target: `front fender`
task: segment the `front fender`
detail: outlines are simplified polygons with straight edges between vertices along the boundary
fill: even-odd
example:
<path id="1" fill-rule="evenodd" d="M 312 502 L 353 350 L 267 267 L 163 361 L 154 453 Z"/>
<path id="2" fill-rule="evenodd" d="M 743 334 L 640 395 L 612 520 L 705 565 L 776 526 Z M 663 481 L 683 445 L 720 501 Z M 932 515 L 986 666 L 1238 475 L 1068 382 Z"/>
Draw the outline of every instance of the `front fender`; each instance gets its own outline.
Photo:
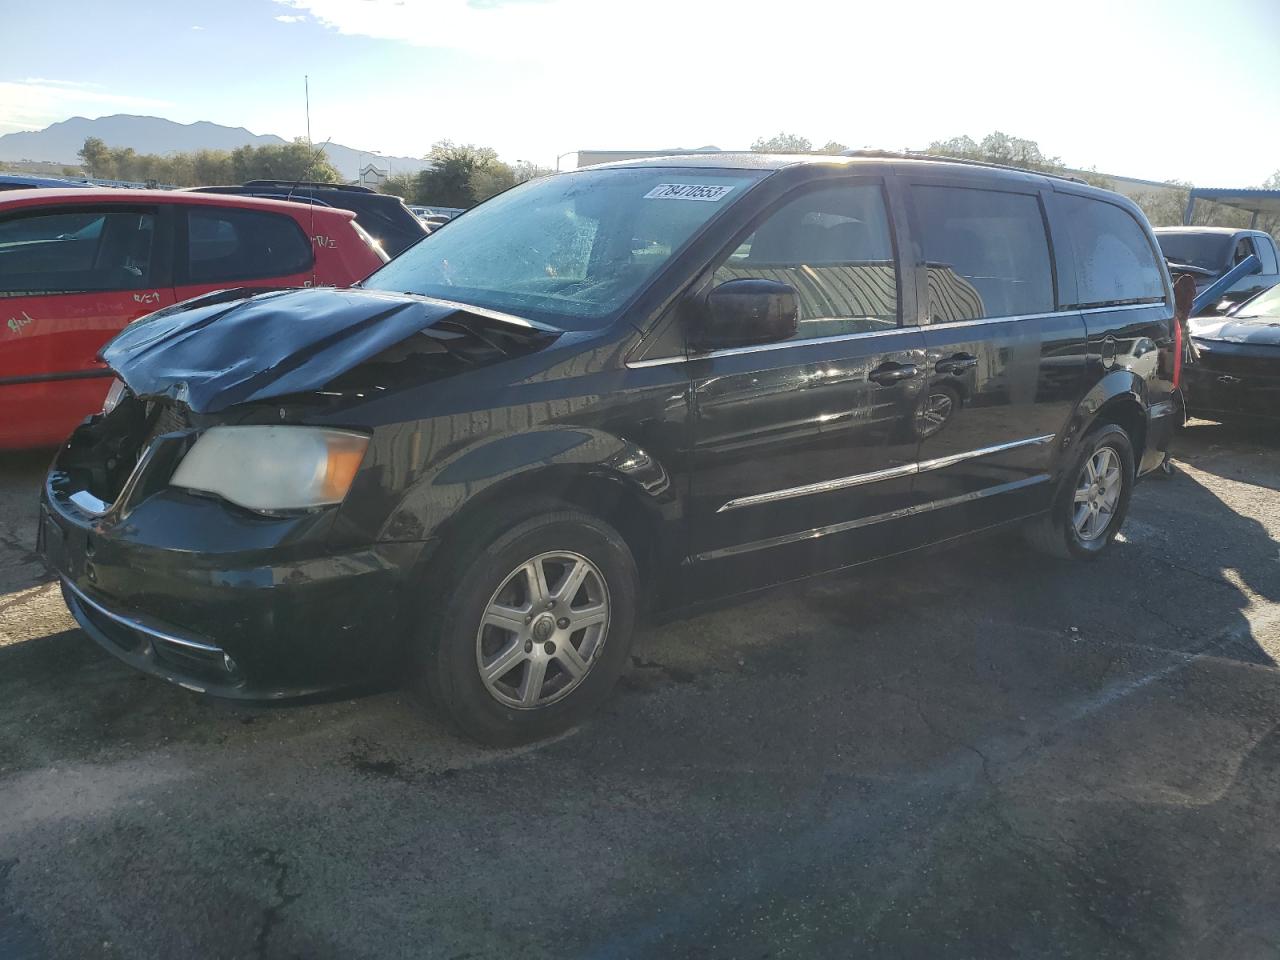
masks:
<path id="1" fill-rule="evenodd" d="M 537 492 L 549 492 L 585 478 L 611 480 L 656 511 L 673 497 L 671 478 L 665 466 L 652 455 L 631 441 L 594 428 L 559 425 L 485 439 L 455 452 L 438 463 L 428 464 L 395 504 L 379 534 L 378 540 L 423 540 L 436 536 L 441 527 L 464 510 L 485 503 L 497 503 L 506 493 L 515 496 Z"/>

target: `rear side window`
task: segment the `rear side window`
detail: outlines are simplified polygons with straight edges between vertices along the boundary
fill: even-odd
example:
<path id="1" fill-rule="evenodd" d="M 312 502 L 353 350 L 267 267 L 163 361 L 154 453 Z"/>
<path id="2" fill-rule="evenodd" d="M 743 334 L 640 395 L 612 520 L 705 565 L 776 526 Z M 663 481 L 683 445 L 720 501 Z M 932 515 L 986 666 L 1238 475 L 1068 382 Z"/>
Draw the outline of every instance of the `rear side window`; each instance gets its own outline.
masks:
<path id="1" fill-rule="evenodd" d="M 1054 310 L 1054 291 L 1047 236 L 1038 198 L 1034 195 L 944 186 L 917 186 L 912 189 L 913 204 L 928 272 L 928 323 L 941 323 L 1042 313 Z"/>
<path id="2" fill-rule="evenodd" d="M 790 284 L 799 293 L 799 340 L 881 330 L 898 325 L 898 295 L 895 259 L 883 193 L 879 184 L 857 184 L 806 191 L 768 215 L 716 270 L 712 281 L 717 284 L 736 279 L 765 278 Z"/>
<path id="3" fill-rule="evenodd" d="M 298 224 L 289 216 L 259 211 L 212 207 L 207 209 L 188 209 L 187 283 L 209 283 L 291 275 L 309 270 L 312 264 L 310 242 Z"/>
<path id="4" fill-rule="evenodd" d="M 1060 194 L 1057 201 L 1064 215 L 1075 258 L 1078 284 L 1078 307 L 1162 301 L 1165 296 L 1163 276 L 1145 231 L 1129 212 L 1114 204 L 1079 196 Z"/>
<path id="5" fill-rule="evenodd" d="M 0 220 L 0 296 L 135 290 L 154 286 L 153 259 L 157 221 L 154 211 L 143 209 L 117 209 L 60 207 L 56 210 L 22 214 Z"/>
<path id="6" fill-rule="evenodd" d="M 1262 273 L 1272 275 L 1280 272 L 1277 262 L 1277 257 L 1274 245 L 1270 238 L 1254 236 L 1255 246 L 1262 264 Z"/>

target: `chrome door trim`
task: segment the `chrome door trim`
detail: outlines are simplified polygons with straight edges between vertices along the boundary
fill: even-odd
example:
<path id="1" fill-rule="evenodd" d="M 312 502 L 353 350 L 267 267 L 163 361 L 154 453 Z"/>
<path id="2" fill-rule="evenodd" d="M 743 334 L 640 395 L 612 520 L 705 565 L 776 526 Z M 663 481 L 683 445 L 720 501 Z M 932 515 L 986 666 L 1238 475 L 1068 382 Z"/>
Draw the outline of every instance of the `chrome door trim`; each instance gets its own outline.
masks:
<path id="1" fill-rule="evenodd" d="M 996 445 L 989 447 L 918 462 L 918 468 L 921 473 L 944 468 L 967 460 L 1022 447 L 1050 443 L 1055 439 L 1056 434 L 1050 434 Z"/>
<path id="2" fill-rule="evenodd" d="M 721 506 L 716 513 L 720 513 L 735 509 L 797 497 L 834 491 L 864 484 L 916 474 L 918 470 L 918 463 L 913 462 L 908 464 L 867 473 L 860 474 L 733 499 Z"/>
<path id="3" fill-rule="evenodd" d="M 1031 477 L 994 486 L 961 495 L 858 519 L 813 528 L 742 544 L 734 545 L 705 552 L 694 556 L 695 561 L 718 560 L 741 554 L 845 532 L 891 520 L 900 519 L 958 505 L 1036 485 L 1050 480 L 1050 474 L 1039 474 Z"/>
<path id="4" fill-rule="evenodd" d="M 721 513 L 735 509 L 804 496 L 829 492 L 869 483 L 941 469 L 964 461 L 1023 447 L 1053 442 L 1056 435 L 1050 434 L 996 445 L 877 471 L 860 474 L 733 499 L 721 506 L 716 512 Z"/>

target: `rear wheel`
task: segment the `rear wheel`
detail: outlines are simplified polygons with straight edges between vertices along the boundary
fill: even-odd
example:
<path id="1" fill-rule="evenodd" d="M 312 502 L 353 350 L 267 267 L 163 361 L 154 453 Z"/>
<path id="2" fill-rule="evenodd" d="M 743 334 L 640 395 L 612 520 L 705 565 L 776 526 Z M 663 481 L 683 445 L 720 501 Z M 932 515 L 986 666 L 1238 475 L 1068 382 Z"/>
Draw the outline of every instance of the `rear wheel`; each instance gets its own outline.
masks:
<path id="1" fill-rule="evenodd" d="M 1116 424 L 1103 424 L 1085 437 L 1048 514 L 1031 522 L 1025 529 L 1028 541 L 1039 550 L 1055 557 L 1091 559 L 1098 556 L 1109 547 L 1124 521 L 1135 477 L 1135 460 L 1132 445 L 1126 432 Z"/>
<path id="2" fill-rule="evenodd" d="M 490 538 L 478 538 L 461 550 L 435 599 L 444 605 L 429 620 L 419 648 L 421 675 L 432 698 L 465 733 L 484 744 L 503 745 L 530 741 L 562 731 L 584 718 L 607 696 L 626 664 L 637 603 L 638 577 L 632 554 L 616 531 L 596 518 L 570 509 L 538 515 Z"/>

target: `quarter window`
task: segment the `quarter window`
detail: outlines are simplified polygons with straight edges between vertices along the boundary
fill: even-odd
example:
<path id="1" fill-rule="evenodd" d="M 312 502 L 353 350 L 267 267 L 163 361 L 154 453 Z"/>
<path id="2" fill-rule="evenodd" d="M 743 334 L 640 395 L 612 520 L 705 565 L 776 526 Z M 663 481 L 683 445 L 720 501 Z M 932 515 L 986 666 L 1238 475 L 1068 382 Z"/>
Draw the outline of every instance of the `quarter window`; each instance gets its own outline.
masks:
<path id="1" fill-rule="evenodd" d="M 1034 195 L 944 186 L 917 186 L 912 189 L 913 204 L 927 268 L 929 324 L 1050 312 L 1054 309 L 1054 291 L 1047 236 L 1038 198 Z"/>
<path id="2" fill-rule="evenodd" d="M 712 280 L 716 284 L 736 279 L 763 278 L 788 283 L 797 291 L 799 304 L 799 340 L 887 329 L 897 326 L 899 310 L 896 265 L 883 192 L 879 185 L 861 184 L 809 190 L 774 211 L 717 267 Z"/>
<path id="3" fill-rule="evenodd" d="M 287 216 L 260 211 L 213 208 L 187 210 L 188 234 L 188 283 L 208 283 L 290 275 L 308 270 L 313 265 L 309 240 L 295 221 Z"/>
<path id="4" fill-rule="evenodd" d="M 1162 301 L 1165 296 L 1163 275 L 1146 233 L 1132 215 L 1121 207 L 1105 201 L 1061 193 L 1059 200 L 1073 248 L 1078 282 L 1078 306 L 1084 307 L 1115 304 Z"/>
<path id="5" fill-rule="evenodd" d="M 62 208 L 52 211 L 20 215 L 0 221 L 0 296 L 135 290 L 153 286 L 153 256 L 156 220 L 155 213 L 140 209 Z"/>

